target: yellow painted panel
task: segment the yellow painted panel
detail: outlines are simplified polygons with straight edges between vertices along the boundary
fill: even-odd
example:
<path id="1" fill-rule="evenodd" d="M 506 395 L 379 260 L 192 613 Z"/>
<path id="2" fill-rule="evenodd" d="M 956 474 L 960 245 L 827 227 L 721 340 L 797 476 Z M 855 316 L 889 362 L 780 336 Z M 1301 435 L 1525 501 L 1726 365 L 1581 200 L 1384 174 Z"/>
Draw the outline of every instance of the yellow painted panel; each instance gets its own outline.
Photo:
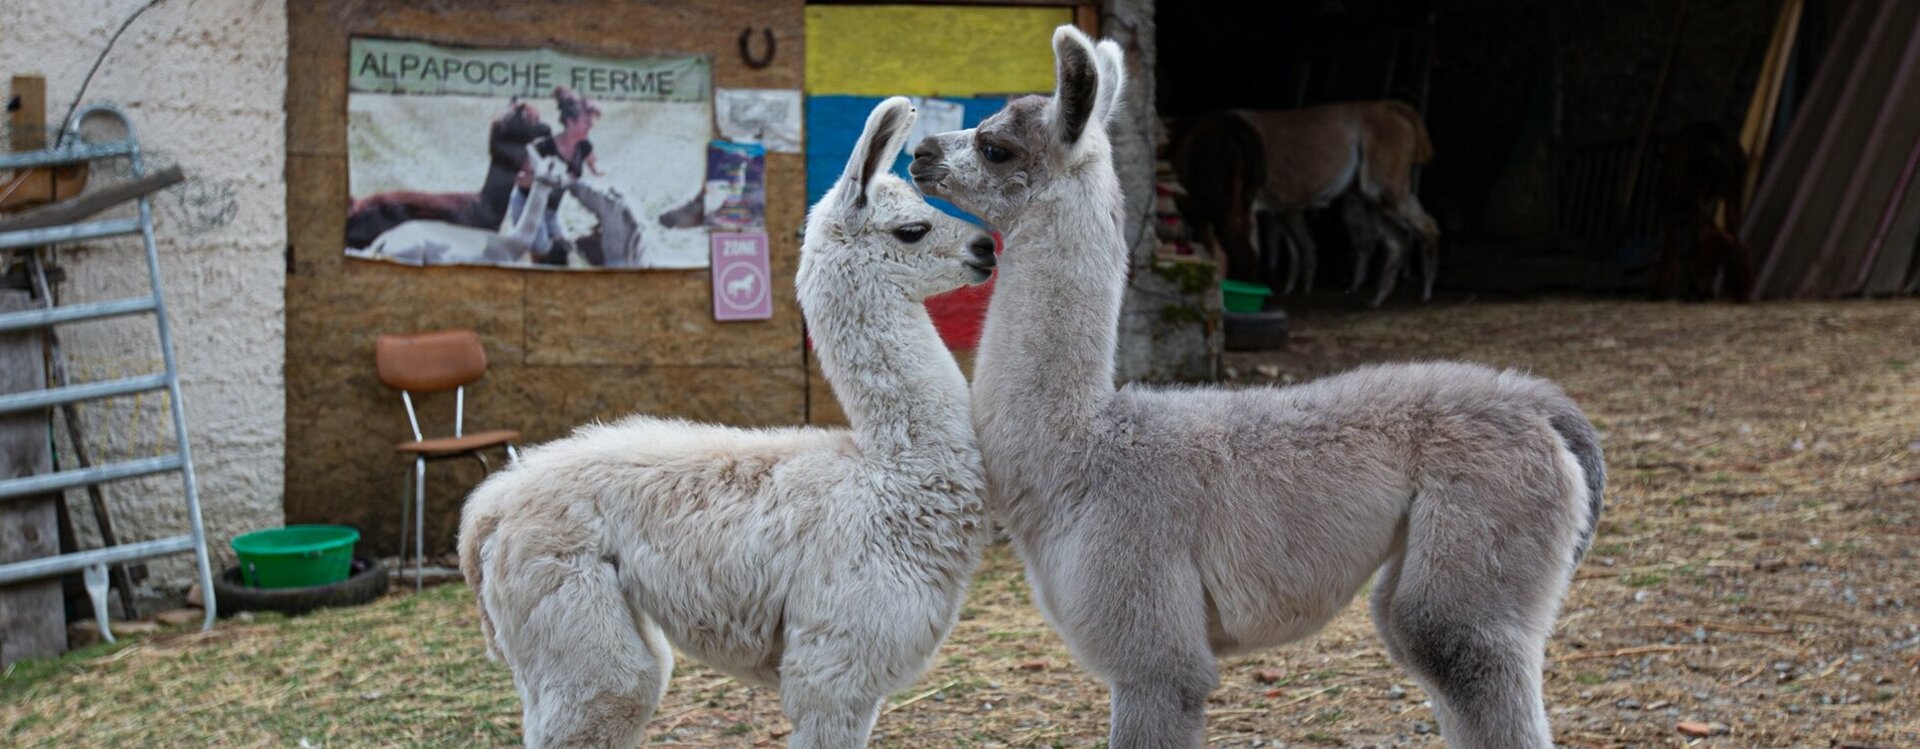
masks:
<path id="1" fill-rule="evenodd" d="M 1051 91 L 1054 79 L 1051 39 L 1054 28 L 1073 22 L 1071 7 L 998 7 L 918 5 L 810 5 L 806 7 L 806 90 L 813 94 L 866 95 L 967 96 Z"/>

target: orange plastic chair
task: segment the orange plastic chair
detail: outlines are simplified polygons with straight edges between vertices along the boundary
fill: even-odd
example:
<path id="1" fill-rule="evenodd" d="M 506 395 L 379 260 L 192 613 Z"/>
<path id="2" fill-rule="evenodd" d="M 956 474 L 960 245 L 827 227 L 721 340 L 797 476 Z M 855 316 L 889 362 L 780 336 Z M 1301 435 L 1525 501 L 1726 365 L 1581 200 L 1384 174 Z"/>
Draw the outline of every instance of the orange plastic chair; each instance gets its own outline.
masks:
<path id="1" fill-rule="evenodd" d="M 376 341 L 377 373 L 382 384 L 401 392 L 414 439 L 396 444 L 396 452 L 413 457 L 413 511 L 417 590 L 422 586 L 425 554 L 424 549 L 425 472 L 428 461 L 473 457 L 486 471 L 491 469 L 481 451 L 502 446 L 510 461 L 518 458 L 512 443 L 520 438 L 515 430 L 492 430 L 470 434 L 464 434 L 464 387 L 484 377 L 487 369 L 486 352 L 476 332 L 461 329 L 422 333 L 382 335 Z M 453 436 L 428 439 L 422 432 L 412 398 L 413 392 L 430 393 L 450 390 L 456 391 Z M 407 507 L 403 504 L 400 556 L 405 559 Z"/>

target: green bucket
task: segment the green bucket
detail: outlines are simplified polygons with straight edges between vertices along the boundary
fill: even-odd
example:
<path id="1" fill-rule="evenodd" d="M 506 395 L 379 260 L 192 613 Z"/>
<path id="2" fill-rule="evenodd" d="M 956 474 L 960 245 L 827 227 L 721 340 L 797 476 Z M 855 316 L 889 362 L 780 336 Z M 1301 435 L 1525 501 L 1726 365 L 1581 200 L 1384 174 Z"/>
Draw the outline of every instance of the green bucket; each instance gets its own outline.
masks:
<path id="1" fill-rule="evenodd" d="M 341 582 L 349 577 L 353 550 L 360 534 L 355 528 L 333 525 L 298 525 L 249 533 L 233 538 L 230 544 L 237 554 L 244 584 L 250 587 L 269 588 L 311 587 Z"/>
<path id="2" fill-rule="evenodd" d="M 1260 312 L 1266 299 L 1273 294 L 1272 290 L 1267 286 L 1227 279 L 1220 282 L 1223 296 L 1223 305 L 1226 311 L 1239 313 Z"/>

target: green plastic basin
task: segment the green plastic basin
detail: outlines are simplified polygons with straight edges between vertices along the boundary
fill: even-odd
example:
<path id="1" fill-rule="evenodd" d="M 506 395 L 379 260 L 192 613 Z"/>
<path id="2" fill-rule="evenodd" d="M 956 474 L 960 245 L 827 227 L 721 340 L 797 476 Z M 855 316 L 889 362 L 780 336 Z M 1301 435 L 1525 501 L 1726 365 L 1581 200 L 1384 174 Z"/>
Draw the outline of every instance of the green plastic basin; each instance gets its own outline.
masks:
<path id="1" fill-rule="evenodd" d="M 1261 311 L 1266 298 L 1272 295 L 1272 289 L 1263 285 L 1228 279 L 1220 281 L 1223 297 L 1223 305 L 1226 311 L 1244 313 Z"/>
<path id="2" fill-rule="evenodd" d="M 360 535 L 355 528 L 333 525 L 298 525 L 249 533 L 233 538 L 230 544 L 237 554 L 243 581 L 248 587 L 271 588 L 311 587 L 345 581 L 349 575 L 354 547 Z"/>

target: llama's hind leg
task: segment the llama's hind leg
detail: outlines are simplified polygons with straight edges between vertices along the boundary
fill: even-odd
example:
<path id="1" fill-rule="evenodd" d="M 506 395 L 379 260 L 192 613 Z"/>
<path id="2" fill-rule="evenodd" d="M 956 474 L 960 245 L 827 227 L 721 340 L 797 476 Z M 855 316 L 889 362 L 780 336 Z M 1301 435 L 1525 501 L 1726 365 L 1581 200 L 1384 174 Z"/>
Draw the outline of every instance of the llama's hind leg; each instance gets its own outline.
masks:
<path id="1" fill-rule="evenodd" d="M 1382 575 L 1374 596 L 1374 617 L 1389 651 L 1433 696 L 1444 739 L 1455 749 L 1549 749 L 1552 745 L 1541 689 L 1545 643 L 1566 584 L 1567 541 L 1544 522 L 1533 528 L 1509 526 L 1497 529 L 1500 539 L 1490 538 L 1484 514 L 1461 512 L 1462 502 L 1441 492 L 1424 492 L 1412 516 L 1404 564 L 1397 560 Z"/>
<path id="2" fill-rule="evenodd" d="M 613 566 L 596 561 L 564 573 L 547 594 L 522 603 L 529 614 L 522 623 L 501 626 L 506 653 L 523 700 L 525 741 L 528 748 L 633 748 L 641 743 L 645 723 L 652 717 L 662 698 L 674 663 L 671 648 L 659 628 L 628 606 L 616 585 Z M 517 615 L 494 616 L 496 625 L 517 620 Z M 512 583 L 496 576 L 494 586 L 505 588 Z"/>

